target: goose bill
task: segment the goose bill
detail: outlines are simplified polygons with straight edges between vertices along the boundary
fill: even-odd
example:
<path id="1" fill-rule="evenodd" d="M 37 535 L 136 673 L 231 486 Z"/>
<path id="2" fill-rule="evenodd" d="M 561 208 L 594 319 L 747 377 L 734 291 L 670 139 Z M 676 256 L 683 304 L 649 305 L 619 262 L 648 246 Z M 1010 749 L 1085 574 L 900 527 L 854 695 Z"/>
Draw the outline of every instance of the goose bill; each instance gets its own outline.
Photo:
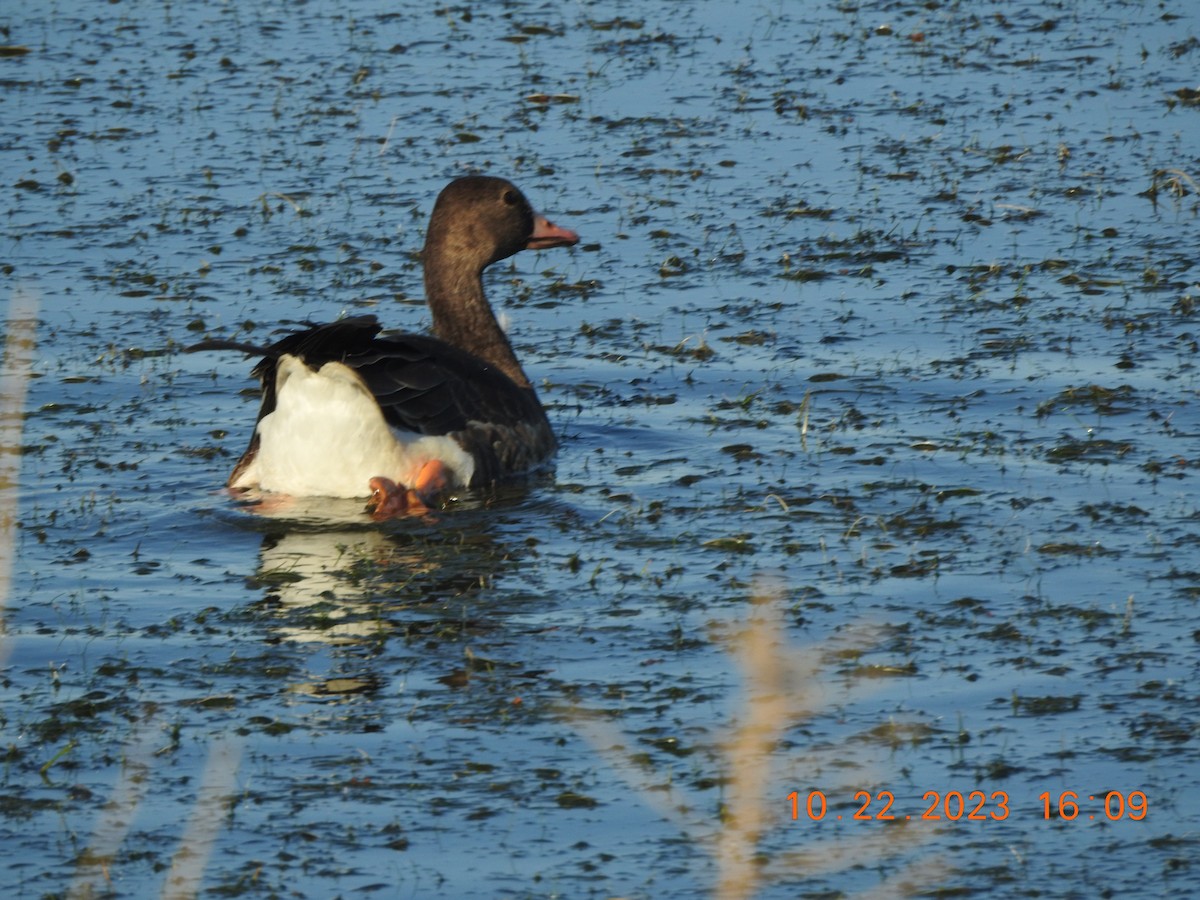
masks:
<path id="1" fill-rule="evenodd" d="M 579 237 L 577 233 L 568 229 L 555 225 L 539 213 L 534 220 L 534 229 L 525 248 L 533 250 L 540 250 L 563 246 L 571 246 L 579 242 Z"/>

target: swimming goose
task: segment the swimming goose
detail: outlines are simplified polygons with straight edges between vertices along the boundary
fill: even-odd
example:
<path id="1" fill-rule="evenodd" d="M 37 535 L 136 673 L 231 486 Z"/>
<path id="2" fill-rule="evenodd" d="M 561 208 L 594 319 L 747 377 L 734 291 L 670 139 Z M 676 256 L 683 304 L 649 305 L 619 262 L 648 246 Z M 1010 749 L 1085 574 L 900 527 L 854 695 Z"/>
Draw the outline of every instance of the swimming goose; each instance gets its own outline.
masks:
<path id="1" fill-rule="evenodd" d="M 424 281 L 434 334 L 383 334 L 375 316 L 357 316 L 295 332 L 266 348 L 228 341 L 208 340 L 187 349 L 235 349 L 264 357 L 251 371 L 262 383 L 261 406 L 251 442 L 227 481 L 227 487 L 302 496 L 370 497 L 366 510 L 377 518 L 424 510 L 448 489 L 483 485 L 536 467 L 556 450 L 556 439 L 534 389 L 520 365 L 484 294 L 483 269 L 524 249 L 544 249 L 577 244 L 578 235 L 539 216 L 516 186 L 501 178 L 469 175 L 452 182 L 438 195 L 423 249 Z"/>

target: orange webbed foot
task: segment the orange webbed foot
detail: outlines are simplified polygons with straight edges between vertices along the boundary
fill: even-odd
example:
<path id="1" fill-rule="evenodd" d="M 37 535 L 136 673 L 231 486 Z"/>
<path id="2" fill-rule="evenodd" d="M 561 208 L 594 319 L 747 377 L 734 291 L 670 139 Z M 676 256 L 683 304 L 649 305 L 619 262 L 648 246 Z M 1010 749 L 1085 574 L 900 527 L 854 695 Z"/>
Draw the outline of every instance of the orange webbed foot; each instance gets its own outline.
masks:
<path id="1" fill-rule="evenodd" d="M 422 467 L 412 488 L 405 488 L 385 476 L 377 476 L 370 479 L 369 484 L 371 495 L 365 510 L 377 521 L 403 514 L 418 515 L 428 513 L 438 497 L 449 485 L 449 472 L 440 461 L 434 460 Z"/>
<path id="2" fill-rule="evenodd" d="M 431 460 L 422 467 L 412 488 L 415 493 L 427 503 L 434 501 L 450 487 L 450 473 L 446 466 L 439 460 Z"/>
<path id="3" fill-rule="evenodd" d="M 399 486 L 393 480 L 380 476 L 370 478 L 369 487 L 372 492 L 364 510 L 375 519 L 380 520 L 390 518 L 408 511 L 407 490 Z"/>

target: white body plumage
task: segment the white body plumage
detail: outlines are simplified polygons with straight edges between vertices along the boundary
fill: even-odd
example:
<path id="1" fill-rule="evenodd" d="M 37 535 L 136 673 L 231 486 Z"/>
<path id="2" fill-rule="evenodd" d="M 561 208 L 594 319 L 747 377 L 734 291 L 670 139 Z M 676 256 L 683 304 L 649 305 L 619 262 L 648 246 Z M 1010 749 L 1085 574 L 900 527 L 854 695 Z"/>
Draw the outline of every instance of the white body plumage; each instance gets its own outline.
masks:
<path id="1" fill-rule="evenodd" d="M 369 495 L 368 481 L 381 473 L 411 485 L 425 464 L 434 459 L 441 460 L 453 475 L 452 486 L 469 484 L 476 462 L 451 436 L 425 436 L 388 426 L 374 396 L 353 369 L 339 362 L 328 362 L 315 371 L 293 356 L 284 353 L 277 362 L 275 408 L 258 422 L 259 447 L 252 461 L 229 486 L 233 488 L 255 488 L 297 496 L 362 497 Z"/>

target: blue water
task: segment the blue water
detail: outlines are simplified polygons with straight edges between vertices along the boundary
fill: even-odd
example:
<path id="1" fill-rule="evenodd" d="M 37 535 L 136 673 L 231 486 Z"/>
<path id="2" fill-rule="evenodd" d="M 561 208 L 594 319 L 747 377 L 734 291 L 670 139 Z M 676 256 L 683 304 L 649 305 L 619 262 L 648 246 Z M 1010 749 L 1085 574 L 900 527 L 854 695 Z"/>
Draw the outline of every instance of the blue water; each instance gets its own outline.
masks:
<path id="1" fill-rule="evenodd" d="M 33 345 L 7 345 L 4 368 L 28 393 L 5 393 L 6 454 L 21 447 L 19 484 L 0 484 L 11 576 L 1 636 L 0 882 L 9 896 L 335 895 L 577 897 L 812 896 L 948 891 L 983 896 L 1192 895 L 1196 814 L 1186 800 L 1200 785 L 1194 709 L 1196 569 L 1196 142 L 1200 112 L 1175 92 L 1195 86 L 1198 17 L 1187 2 L 1021 5 L 659 2 L 433 7 L 419 4 L 17 3 L 1 12 L 0 132 L 8 204 L 0 231 L 0 266 L 11 310 L 34 303 Z M 301 501 L 269 517 L 219 490 L 249 436 L 256 408 L 247 359 L 178 351 L 206 335 L 262 341 L 300 321 L 371 311 L 396 328 L 426 327 L 417 254 L 432 201 L 445 181 L 470 170 L 512 177 L 543 211 L 584 238 L 575 250 L 521 255 L 493 270 L 487 288 L 562 438 L 555 471 L 504 491 L 462 496 L 428 519 L 371 524 L 355 501 Z M 1073 821 L 1045 821 L 1039 794 L 1145 791 L 1149 817 L 1109 822 L 1095 800 Z M 1007 791 L 1012 813 L 1003 821 L 921 821 L 926 792 Z M 893 792 L 908 825 L 851 820 L 857 790 Z M 774 680 L 759 684 L 738 659 L 739 634 L 768 610 L 759 632 Z M 787 794 L 823 790 L 843 820 L 791 821 Z M 722 879 L 722 840 L 755 859 L 748 880 Z M 735 816 L 758 804 L 758 834 L 739 834 Z M 754 721 L 763 743 L 737 751 L 738 728 Z"/>

